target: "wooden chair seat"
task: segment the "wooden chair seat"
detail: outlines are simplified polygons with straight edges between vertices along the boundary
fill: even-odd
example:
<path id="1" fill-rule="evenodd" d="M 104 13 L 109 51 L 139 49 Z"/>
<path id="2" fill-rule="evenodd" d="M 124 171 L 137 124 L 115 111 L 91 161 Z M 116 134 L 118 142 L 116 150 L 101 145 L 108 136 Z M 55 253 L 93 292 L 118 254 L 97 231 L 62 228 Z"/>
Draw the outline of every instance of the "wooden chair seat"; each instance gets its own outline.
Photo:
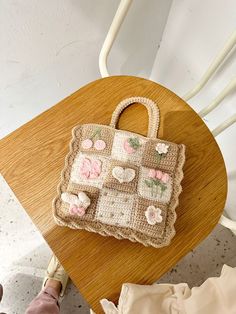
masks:
<path id="1" fill-rule="evenodd" d="M 101 312 L 99 300 L 105 297 L 116 301 L 123 282 L 130 282 L 142 284 L 151 284 L 178 262 L 178 260 L 200 243 L 211 231 L 217 223 L 224 208 L 227 190 L 227 179 L 224 162 L 217 143 L 208 128 L 191 107 L 171 91 L 149 80 L 128 76 L 115 76 L 98 80 L 90 83 L 0 141 L 0 171 L 11 187 L 25 209 L 82 294 L 97 313 Z M 51 210 L 51 203 L 56 193 L 56 188 L 68 149 L 68 145 L 71 137 L 71 130 L 76 124 L 91 123 L 109 124 L 112 112 L 118 103 L 123 99 L 131 96 L 139 96 L 151 98 L 159 105 L 161 116 L 159 134 L 159 138 L 186 145 L 186 162 L 184 169 L 183 192 L 180 197 L 180 204 L 177 210 L 176 234 L 170 246 L 160 249 L 144 246 L 124 240 L 117 240 L 111 237 L 105 237 L 85 231 L 75 230 L 57 226 L 54 221 Z M 123 112 L 118 128 L 132 131 L 146 135 L 148 118 L 145 108 L 140 105 L 134 105 Z"/>

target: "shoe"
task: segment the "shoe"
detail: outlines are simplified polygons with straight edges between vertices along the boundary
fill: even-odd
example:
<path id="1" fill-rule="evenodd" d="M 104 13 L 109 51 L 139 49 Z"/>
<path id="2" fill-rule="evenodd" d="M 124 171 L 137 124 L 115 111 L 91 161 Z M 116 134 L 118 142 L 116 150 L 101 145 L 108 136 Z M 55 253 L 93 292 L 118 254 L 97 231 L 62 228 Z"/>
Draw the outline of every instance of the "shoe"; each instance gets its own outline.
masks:
<path id="1" fill-rule="evenodd" d="M 60 282 L 62 287 L 61 288 L 60 297 L 63 297 L 65 292 L 66 287 L 68 282 L 69 277 L 60 263 L 56 257 L 56 256 L 53 255 L 50 261 L 46 271 L 46 276 L 44 279 L 43 283 L 42 288 L 44 288 L 46 283 L 48 279 L 51 279 L 56 280 Z"/>

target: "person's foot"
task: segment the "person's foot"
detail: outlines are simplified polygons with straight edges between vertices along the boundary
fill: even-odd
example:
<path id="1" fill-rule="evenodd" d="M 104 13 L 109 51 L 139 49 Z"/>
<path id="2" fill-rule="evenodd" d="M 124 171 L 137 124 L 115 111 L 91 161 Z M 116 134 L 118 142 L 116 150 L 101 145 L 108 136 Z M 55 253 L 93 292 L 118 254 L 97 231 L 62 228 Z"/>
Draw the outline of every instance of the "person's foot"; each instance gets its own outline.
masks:
<path id="1" fill-rule="evenodd" d="M 58 298 L 60 294 L 62 289 L 62 285 L 60 281 L 48 278 L 45 283 L 45 286 L 42 288 L 48 288 L 46 287 L 52 288 L 53 288 L 53 289 L 56 293 L 56 294 Z"/>
<path id="2" fill-rule="evenodd" d="M 49 263 L 48 267 L 46 271 L 46 276 L 44 279 L 43 284 L 43 288 L 48 287 L 50 287 L 54 289 L 61 297 L 64 295 L 65 289 L 67 285 L 69 277 L 62 266 L 59 262 L 57 258 L 53 255 Z"/>

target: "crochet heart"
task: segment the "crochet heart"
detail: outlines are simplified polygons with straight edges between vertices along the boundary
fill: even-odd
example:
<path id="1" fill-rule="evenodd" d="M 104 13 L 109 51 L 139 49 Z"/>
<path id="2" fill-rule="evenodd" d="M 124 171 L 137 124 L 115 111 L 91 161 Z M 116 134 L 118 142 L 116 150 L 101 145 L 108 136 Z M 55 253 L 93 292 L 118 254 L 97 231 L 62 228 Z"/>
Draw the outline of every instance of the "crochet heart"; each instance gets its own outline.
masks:
<path id="1" fill-rule="evenodd" d="M 112 173 L 113 177 L 119 181 L 121 183 L 127 182 L 131 182 L 135 177 L 135 170 L 130 168 L 123 168 L 119 166 L 117 166 L 113 168 Z"/>

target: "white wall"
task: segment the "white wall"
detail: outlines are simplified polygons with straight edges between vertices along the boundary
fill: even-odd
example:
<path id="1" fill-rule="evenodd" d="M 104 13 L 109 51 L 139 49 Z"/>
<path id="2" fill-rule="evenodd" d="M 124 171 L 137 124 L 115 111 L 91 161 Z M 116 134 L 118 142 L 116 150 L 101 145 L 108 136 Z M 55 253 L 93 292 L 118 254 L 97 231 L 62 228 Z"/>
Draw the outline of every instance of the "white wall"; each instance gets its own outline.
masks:
<path id="1" fill-rule="evenodd" d="M 194 0 L 174 0 L 170 12 L 167 24 L 165 28 L 161 43 L 161 46 L 157 54 L 150 78 L 157 81 L 166 86 L 180 95 L 182 95 L 191 88 L 199 79 L 202 76 L 216 54 L 222 47 L 228 37 L 236 28 L 236 0 L 206 0 L 202 1 Z M 218 90 L 227 83 L 229 79 L 236 76 L 236 65 L 235 54 L 231 54 L 231 58 L 228 59 L 211 82 L 205 89 L 208 96 L 206 100 L 211 100 Z"/>
<path id="2" fill-rule="evenodd" d="M 0 111 L 0 138 L 75 91 L 85 84 L 100 77 L 98 65 L 98 58 L 101 47 L 109 27 L 119 3 L 117 0 L 2 0 L 0 12 Z M 172 0 L 135 0 L 132 5 L 109 58 L 109 70 L 112 75 L 125 74 L 149 76 L 161 38 Z"/>
<path id="3" fill-rule="evenodd" d="M 151 74 L 151 79 L 160 83 L 180 95 L 184 95 L 188 91 L 195 85 L 204 73 L 216 54 L 223 46 L 226 40 L 236 28 L 236 0 L 206 0 L 202 1 L 194 0 L 174 0 L 172 5 L 167 23 Z M 236 77 L 236 46 L 231 54 L 202 91 L 195 97 L 189 101 L 193 108 L 197 111 L 206 106 L 228 83 L 231 79 Z M 231 216 L 236 220 L 236 161 L 235 163 L 236 149 L 235 141 L 236 135 L 236 123 L 221 135 L 218 136 L 217 139 L 224 157 L 229 177 L 229 192 L 226 207 Z M 210 129 L 212 129 L 236 112 L 236 91 L 225 98 L 221 105 L 211 113 L 206 116 L 205 120 Z"/>

